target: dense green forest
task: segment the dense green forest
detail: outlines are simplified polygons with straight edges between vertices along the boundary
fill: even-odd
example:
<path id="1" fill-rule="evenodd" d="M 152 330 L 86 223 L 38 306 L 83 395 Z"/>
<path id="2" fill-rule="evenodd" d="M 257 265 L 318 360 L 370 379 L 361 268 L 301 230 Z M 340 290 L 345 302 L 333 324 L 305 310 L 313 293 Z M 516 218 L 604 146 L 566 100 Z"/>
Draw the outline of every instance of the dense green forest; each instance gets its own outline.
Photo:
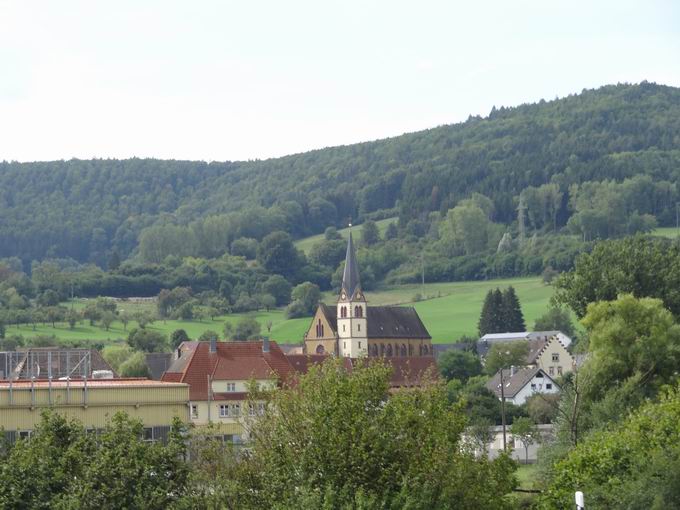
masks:
<path id="1" fill-rule="evenodd" d="M 495 223 L 524 229 L 528 234 L 566 228 L 586 241 L 674 223 L 680 173 L 680 89 L 642 82 L 638 85 L 607 86 L 556 100 L 492 110 L 488 117 L 470 117 L 467 121 L 384 140 L 332 148 L 263 161 L 213 163 L 132 159 L 128 160 L 80 160 L 28 163 L 0 162 L 0 258 L 18 256 L 28 271 L 31 261 L 65 257 L 106 267 L 111 258 L 141 257 L 142 261 L 158 263 L 169 253 L 213 258 L 231 251 L 234 240 L 258 240 L 279 229 L 296 238 L 322 231 L 329 226 L 399 215 L 399 236 L 423 237 L 431 226 L 433 212 L 444 217 L 451 208 L 477 191 L 490 199 L 489 218 Z M 521 226 L 517 224 L 518 207 L 522 212 Z"/>

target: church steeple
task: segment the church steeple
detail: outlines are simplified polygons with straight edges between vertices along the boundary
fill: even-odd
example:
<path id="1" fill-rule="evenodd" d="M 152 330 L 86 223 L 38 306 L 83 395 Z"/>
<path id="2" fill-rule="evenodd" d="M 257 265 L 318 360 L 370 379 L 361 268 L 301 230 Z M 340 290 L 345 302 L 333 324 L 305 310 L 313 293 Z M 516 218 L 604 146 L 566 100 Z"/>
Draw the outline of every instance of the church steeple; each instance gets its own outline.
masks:
<path id="1" fill-rule="evenodd" d="M 356 290 L 360 290 L 360 285 L 359 270 L 353 243 L 352 233 L 350 229 L 347 247 L 341 290 L 346 294 L 348 300 L 353 297 Z"/>

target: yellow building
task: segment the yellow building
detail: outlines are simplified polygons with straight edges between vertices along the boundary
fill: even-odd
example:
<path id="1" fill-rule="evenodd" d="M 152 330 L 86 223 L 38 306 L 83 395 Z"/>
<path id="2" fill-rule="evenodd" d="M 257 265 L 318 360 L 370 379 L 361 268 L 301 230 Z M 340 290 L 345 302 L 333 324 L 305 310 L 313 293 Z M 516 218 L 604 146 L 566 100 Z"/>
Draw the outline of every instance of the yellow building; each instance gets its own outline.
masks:
<path id="1" fill-rule="evenodd" d="M 430 335 L 413 307 L 391 306 L 369 306 L 360 284 L 359 271 L 351 231 L 348 242 L 342 283 L 336 306 L 319 305 L 304 339 L 304 353 L 310 355 L 319 355 L 330 354 L 349 358 L 372 357 L 399 358 L 432 357 L 433 353 Z"/>
<path id="2" fill-rule="evenodd" d="M 178 351 L 179 356 L 162 376 L 162 381 L 182 382 L 190 385 L 190 422 L 198 426 L 213 425 L 226 441 L 240 442 L 246 434 L 245 423 L 248 417 L 256 415 L 262 411 L 264 403 L 255 403 L 251 408 L 248 402 L 248 385 L 254 381 L 262 389 L 271 389 L 277 387 L 280 381 L 286 380 L 294 370 L 288 359 L 275 342 L 265 339 L 261 341 L 241 342 L 184 342 Z"/>
<path id="3" fill-rule="evenodd" d="M 41 412 L 46 409 L 53 409 L 68 418 L 74 418 L 80 421 L 87 430 L 103 429 L 116 412 L 123 411 L 133 418 L 140 419 L 144 425 L 145 439 L 164 441 L 174 418 L 178 417 L 184 422 L 188 422 L 189 386 L 181 383 L 169 383 L 137 378 L 124 379 L 72 380 L 0 380 L 0 426 L 10 443 L 21 437 L 29 437 L 41 419 Z"/>
<path id="4" fill-rule="evenodd" d="M 552 377 L 560 376 L 572 372 L 575 368 L 575 359 L 569 352 L 561 342 L 557 335 L 529 341 L 529 353 L 527 359 L 527 365 L 540 368 L 547 374 Z"/>

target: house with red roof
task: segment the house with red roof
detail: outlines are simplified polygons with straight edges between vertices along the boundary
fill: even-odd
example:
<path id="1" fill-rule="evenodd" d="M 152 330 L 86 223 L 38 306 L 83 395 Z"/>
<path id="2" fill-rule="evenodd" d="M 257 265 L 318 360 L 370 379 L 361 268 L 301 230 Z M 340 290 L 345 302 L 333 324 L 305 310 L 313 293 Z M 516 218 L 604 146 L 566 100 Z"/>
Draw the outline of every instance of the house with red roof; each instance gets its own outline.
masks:
<path id="1" fill-rule="evenodd" d="M 240 442 L 246 433 L 245 424 L 247 418 L 261 413 L 264 407 L 264 402 L 248 402 L 249 383 L 254 382 L 262 389 L 274 389 L 293 374 L 294 369 L 286 356 L 276 343 L 265 339 L 259 341 L 237 342 L 219 342 L 213 339 L 209 342 L 185 342 L 178 350 L 178 356 L 162 376 L 161 381 L 186 383 L 190 387 L 189 396 L 190 422 L 198 426 L 211 424 L 215 425 L 226 441 Z"/>

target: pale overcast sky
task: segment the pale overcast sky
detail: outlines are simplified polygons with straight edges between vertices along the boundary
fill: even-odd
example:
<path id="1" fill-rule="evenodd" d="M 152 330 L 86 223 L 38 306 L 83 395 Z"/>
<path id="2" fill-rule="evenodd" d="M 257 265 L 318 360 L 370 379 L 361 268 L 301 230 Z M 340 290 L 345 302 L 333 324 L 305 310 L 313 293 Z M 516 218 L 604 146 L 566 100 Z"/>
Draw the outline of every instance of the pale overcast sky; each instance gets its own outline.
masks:
<path id="1" fill-rule="evenodd" d="M 575 0 L 419 1 L 204 1 L 54 1 L 0 0 L 0 159 L 24 161 L 99 157 L 149 157 L 206 160 L 236 160 L 272 157 L 329 146 L 365 141 L 465 120 L 469 114 L 487 115 L 492 106 L 507 106 L 553 98 L 610 83 L 652 81 L 680 87 L 680 1 Z"/>

